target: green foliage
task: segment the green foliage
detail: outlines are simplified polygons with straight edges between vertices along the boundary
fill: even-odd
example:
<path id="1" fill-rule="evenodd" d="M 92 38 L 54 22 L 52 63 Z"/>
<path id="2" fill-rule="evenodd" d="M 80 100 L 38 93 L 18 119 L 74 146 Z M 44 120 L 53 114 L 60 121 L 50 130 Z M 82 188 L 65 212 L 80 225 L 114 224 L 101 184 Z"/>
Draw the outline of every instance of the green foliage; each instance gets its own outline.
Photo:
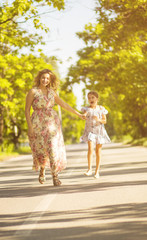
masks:
<path id="1" fill-rule="evenodd" d="M 3 119 L 3 131 L 2 133 L 3 143 L 1 146 L 1 151 L 7 151 L 11 152 L 17 147 L 20 142 L 27 138 L 27 126 L 26 122 L 24 108 L 25 110 L 25 100 L 26 94 L 32 87 L 34 83 L 34 78 L 39 69 L 48 68 L 54 71 L 59 78 L 59 74 L 56 59 L 52 58 L 47 58 L 45 55 L 41 54 L 40 57 L 36 57 L 31 54 L 27 56 L 23 55 L 19 57 L 11 54 L 6 54 L 2 59 L 1 63 L 0 68 L 3 74 L 0 80 L 0 93 L 1 111 L 1 115 Z M 80 137 L 83 126 L 83 120 L 79 119 L 74 115 L 62 109 L 62 123 L 64 138 L 66 143 L 78 142 Z M 66 101 L 70 105 L 75 108 L 76 106 L 76 99 L 73 93 L 68 93 L 61 89 L 59 94 L 62 99 Z M 10 147 L 14 147 L 10 150 Z M 58 107 L 56 110 L 58 111 Z"/>
<path id="2" fill-rule="evenodd" d="M 107 128 L 110 135 L 114 135 L 120 137 L 123 135 L 129 134 L 134 138 L 145 137 L 147 134 L 147 83 L 146 79 L 147 71 L 147 35 L 146 31 L 147 13 L 147 1 L 131 1 L 125 0 L 121 1 L 107 0 L 101 0 L 96 8 L 96 12 L 98 13 L 97 23 L 92 25 L 91 23 L 85 26 L 85 31 L 76 34 L 85 42 L 85 48 L 78 51 L 79 59 L 75 66 L 71 66 L 67 80 L 66 85 L 67 86 L 81 81 L 85 83 L 85 88 L 96 90 L 100 93 L 101 99 L 101 104 L 105 105 L 108 108 L 110 108 Z"/>
<path id="3" fill-rule="evenodd" d="M 46 57 L 41 53 L 39 58 L 32 54 L 26 55 L 20 55 L 19 50 L 23 48 L 33 51 L 38 42 L 43 44 L 42 37 L 37 30 L 40 29 L 47 32 L 48 28 L 43 25 L 40 20 L 40 12 L 43 14 L 45 7 L 46 11 L 52 11 L 54 7 L 58 10 L 64 9 L 64 0 L 16 0 L 10 1 L 8 0 L 0 2 L 0 32 L 1 30 L 0 39 L 0 137 L 1 151 L 5 151 L 13 146 L 17 147 L 20 140 L 20 138 L 25 138 L 27 129 L 26 121 L 24 112 L 25 98 L 26 94 L 33 84 L 34 75 L 41 69 L 48 68 L 53 69 L 52 64 L 46 62 Z M 29 27 L 25 29 L 23 23 L 27 23 L 34 27 L 34 31 L 30 34 Z"/>
<path id="4" fill-rule="evenodd" d="M 3 136 L 5 136 L 5 142 L 9 145 L 10 141 L 17 145 L 19 138 L 27 129 L 25 116 L 24 112 L 25 104 L 25 97 L 28 90 L 32 87 L 34 80 L 33 82 L 34 77 L 40 69 L 46 68 L 53 69 L 52 65 L 47 63 L 43 60 L 43 54 L 38 58 L 30 54 L 29 56 L 21 56 L 21 57 L 10 55 L 12 54 L 8 54 L 3 57 L 3 64 L 1 65 L 1 69 L 3 73 L 0 79 L 0 94 L 1 110 L 1 114 L 3 117 Z"/>
<path id="5" fill-rule="evenodd" d="M 40 18 L 40 12 L 47 11 L 49 11 L 52 5 L 53 7 L 59 10 L 64 9 L 64 0 L 58 0 L 60 1 L 54 0 L 13 0 L 13 1 L 9 3 L 9 1 L 4 1 L 0 5 L 0 28 L 1 32 L 0 39 L 0 48 L 3 53 L 7 53 L 11 51 L 15 52 L 16 54 L 20 48 L 25 47 L 29 47 L 32 51 L 38 42 L 39 43 L 43 43 L 42 36 L 41 36 L 37 33 L 35 33 L 35 29 L 41 29 L 45 31 L 46 33 L 49 29 L 46 26 L 41 23 Z M 30 24 L 30 19 L 33 19 L 34 31 L 34 33 L 30 33 L 29 30 L 25 29 L 24 30 L 23 23 L 27 23 Z M 45 8 L 46 10 L 43 9 Z"/>
<path id="6" fill-rule="evenodd" d="M 27 154 L 31 154 L 31 150 L 30 147 L 25 147 L 23 146 L 22 148 L 22 146 L 17 149 L 16 150 L 14 144 L 10 143 L 12 144 L 6 145 L 3 144 L 3 151 L 2 151 L 0 146 L 0 161 L 6 160 L 17 156 Z"/>

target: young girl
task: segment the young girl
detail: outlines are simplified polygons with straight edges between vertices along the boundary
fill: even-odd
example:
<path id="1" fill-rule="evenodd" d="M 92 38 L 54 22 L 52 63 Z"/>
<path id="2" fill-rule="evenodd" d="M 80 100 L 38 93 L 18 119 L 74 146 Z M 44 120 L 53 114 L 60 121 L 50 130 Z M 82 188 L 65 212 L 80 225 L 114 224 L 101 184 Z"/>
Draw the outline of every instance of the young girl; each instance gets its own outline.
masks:
<path id="1" fill-rule="evenodd" d="M 104 124 L 106 124 L 106 115 L 108 112 L 103 106 L 99 105 L 97 105 L 99 97 L 97 92 L 91 90 L 88 94 L 88 98 L 89 106 L 87 107 L 83 107 L 81 111 L 85 113 L 86 119 L 86 123 L 84 133 L 82 137 L 81 138 L 84 142 L 88 142 L 88 156 L 87 154 L 88 162 L 88 172 L 84 173 L 87 177 L 88 176 L 92 175 L 92 162 L 93 148 L 93 144 L 96 144 L 96 168 L 94 177 L 99 179 L 99 168 L 100 164 L 101 152 L 102 144 L 109 143 L 110 139 L 105 129 Z"/>
<path id="2" fill-rule="evenodd" d="M 59 97 L 56 93 L 58 82 L 56 77 L 54 73 L 48 69 L 44 69 L 38 73 L 35 79 L 35 86 L 31 89 L 27 95 L 26 100 L 25 114 L 28 126 L 28 134 L 30 146 L 33 154 L 33 169 L 38 170 L 40 168 L 39 181 L 42 185 L 45 181 L 45 166 L 48 166 L 50 168 L 53 179 L 54 186 L 58 186 L 62 183 L 58 178 L 58 173 L 66 167 L 66 156 L 63 138 L 60 121 L 57 113 L 53 108 L 55 102 L 68 111 L 73 113 L 80 117 L 80 118 L 85 119 L 85 117 L 71 107 Z M 30 111 L 32 105 L 34 111 L 31 117 L 30 115 Z"/>

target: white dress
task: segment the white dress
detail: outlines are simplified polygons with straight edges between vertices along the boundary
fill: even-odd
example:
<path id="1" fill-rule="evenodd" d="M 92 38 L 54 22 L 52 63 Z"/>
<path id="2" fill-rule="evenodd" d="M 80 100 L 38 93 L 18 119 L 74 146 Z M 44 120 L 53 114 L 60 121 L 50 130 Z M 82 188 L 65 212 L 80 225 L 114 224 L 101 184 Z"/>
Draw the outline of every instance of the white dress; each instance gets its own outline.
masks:
<path id="1" fill-rule="evenodd" d="M 108 112 L 103 106 L 97 105 L 95 109 L 88 107 L 84 107 L 80 110 L 83 112 L 87 112 L 86 118 L 87 116 L 85 127 L 84 133 L 82 137 L 81 138 L 82 141 L 86 142 L 91 141 L 97 144 L 103 144 L 111 142 L 111 141 L 108 135 L 104 126 L 104 124 L 102 124 L 97 121 L 93 119 L 93 116 L 95 116 L 99 118 L 100 119 L 102 119 L 102 115 L 106 115 Z"/>

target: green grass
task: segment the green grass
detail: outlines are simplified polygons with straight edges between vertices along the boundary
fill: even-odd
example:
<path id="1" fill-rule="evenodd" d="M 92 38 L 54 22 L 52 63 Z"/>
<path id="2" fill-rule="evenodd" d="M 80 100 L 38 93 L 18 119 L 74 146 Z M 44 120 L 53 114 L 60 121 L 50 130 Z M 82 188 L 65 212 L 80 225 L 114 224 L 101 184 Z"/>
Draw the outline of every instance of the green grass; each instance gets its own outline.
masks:
<path id="1" fill-rule="evenodd" d="M 142 146 L 147 147 L 147 138 L 142 138 L 138 139 L 135 139 L 131 141 L 131 145 L 140 146 Z"/>
<path id="2" fill-rule="evenodd" d="M 17 157 L 19 154 L 17 152 L 7 153 L 0 152 L 0 161 L 6 160 L 12 158 L 13 157 Z"/>
<path id="3" fill-rule="evenodd" d="M 134 146 L 142 146 L 147 147 L 147 136 L 146 138 L 142 138 L 134 139 L 130 136 L 128 134 L 127 136 L 123 136 L 122 141 L 124 144 L 130 144 Z"/>
<path id="4" fill-rule="evenodd" d="M 0 152 L 0 161 L 2 161 L 21 155 L 31 154 L 31 150 L 30 147 L 20 147 L 20 148 L 16 150 L 12 150 L 8 149 L 8 151 L 2 152 Z M 115 138 L 110 140 L 113 140 L 115 142 L 121 142 L 125 144 L 130 144 L 136 146 L 142 146 L 147 147 L 147 138 L 133 139 L 128 134 L 127 136 L 123 136 L 121 140 L 120 138 L 119 140 Z"/>
<path id="5" fill-rule="evenodd" d="M 31 154 L 31 151 L 30 147 L 24 146 L 26 147 L 20 147 L 17 152 L 20 154 L 24 154 L 22 155 L 27 154 Z"/>
<path id="6" fill-rule="evenodd" d="M 20 147 L 19 149 L 11 151 L 12 152 L 0 152 L 0 161 L 3 161 L 9 159 L 13 157 L 18 157 L 16 156 L 22 155 L 31 154 L 31 150 L 30 147 Z"/>
<path id="7" fill-rule="evenodd" d="M 110 139 L 114 142 L 122 142 L 124 144 L 129 144 L 133 146 L 140 146 L 147 147 L 147 136 L 146 138 L 142 138 L 134 139 L 129 135 L 125 135 L 123 136 L 119 138 L 118 138 L 115 136 Z"/>

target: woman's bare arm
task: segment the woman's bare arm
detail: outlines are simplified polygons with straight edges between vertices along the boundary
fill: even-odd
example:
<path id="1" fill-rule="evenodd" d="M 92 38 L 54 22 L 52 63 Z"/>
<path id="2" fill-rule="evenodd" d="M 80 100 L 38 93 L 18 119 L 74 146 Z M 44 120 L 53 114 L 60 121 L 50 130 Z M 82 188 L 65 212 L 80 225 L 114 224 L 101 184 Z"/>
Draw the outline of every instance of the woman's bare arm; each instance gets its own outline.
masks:
<path id="1" fill-rule="evenodd" d="M 30 115 L 30 111 L 31 107 L 34 97 L 34 92 L 32 88 L 28 93 L 26 97 L 25 113 L 26 119 L 28 126 L 28 135 L 30 131 L 30 135 L 34 134 L 31 132 L 33 132 L 32 128 L 32 124 Z"/>
<path id="2" fill-rule="evenodd" d="M 65 102 L 55 93 L 55 102 L 62 107 L 68 111 L 75 114 L 80 117 L 80 118 L 85 119 L 85 117 L 74 109 L 69 105 Z"/>

